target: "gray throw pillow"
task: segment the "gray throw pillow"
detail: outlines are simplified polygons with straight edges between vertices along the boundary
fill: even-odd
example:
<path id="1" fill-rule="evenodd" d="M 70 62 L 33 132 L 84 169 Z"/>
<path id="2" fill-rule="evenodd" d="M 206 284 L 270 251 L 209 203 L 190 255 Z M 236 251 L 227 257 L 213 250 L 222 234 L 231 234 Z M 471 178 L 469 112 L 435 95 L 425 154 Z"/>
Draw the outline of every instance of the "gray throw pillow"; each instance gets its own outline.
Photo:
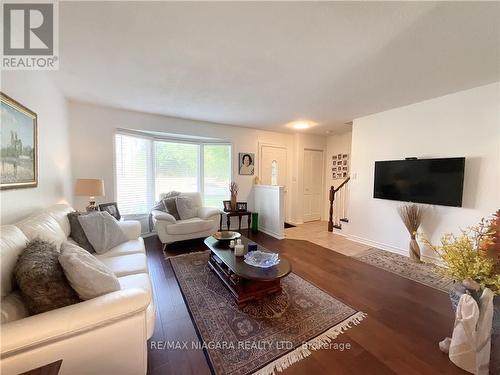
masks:
<path id="1" fill-rule="evenodd" d="M 55 245 L 39 239 L 36 239 L 29 242 L 26 248 L 20 255 L 17 261 L 14 271 L 14 277 L 30 314 L 37 314 L 80 302 L 78 295 L 72 288 L 65 276 L 62 268 L 58 260 L 59 253 Z"/>
<path id="2" fill-rule="evenodd" d="M 88 239 L 98 254 L 102 254 L 111 249 L 129 240 L 118 224 L 117 220 L 107 212 L 94 212 L 87 215 L 80 215 L 78 219 Z"/>
<path id="3" fill-rule="evenodd" d="M 181 220 L 180 214 L 179 214 L 176 201 L 177 197 L 171 197 L 169 198 L 164 198 L 162 202 L 163 202 L 166 208 L 166 212 L 170 214 L 177 220 Z"/>
<path id="4" fill-rule="evenodd" d="M 176 196 L 176 206 L 181 220 L 184 220 L 196 217 L 197 213 L 197 208 L 194 204 L 193 200 L 189 197 L 180 195 L 182 196 Z"/>
<path id="5" fill-rule="evenodd" d="M 89 241 L 78 219 L 79 215 L 86 215 L 89 213 L 76 212 L 72 212 L 67 215 L 70 225 L 70 237 L 82 248 L 86 250 L 90 253 L 95 253 L 95 250 L 92 245 Z"/>
<path id="6" fill-rule="evenodd" d="M 120 284 L 118 279 L 112 271 L 107 266 L 94 256 L 90 254 L 85 250 L 78 246 L 68 242 L 64 242 L 61 247 L 61 254 L 58 259 L 70 284 L 82 300 L 87 300 L 109 293 L 120 290 Z"/>

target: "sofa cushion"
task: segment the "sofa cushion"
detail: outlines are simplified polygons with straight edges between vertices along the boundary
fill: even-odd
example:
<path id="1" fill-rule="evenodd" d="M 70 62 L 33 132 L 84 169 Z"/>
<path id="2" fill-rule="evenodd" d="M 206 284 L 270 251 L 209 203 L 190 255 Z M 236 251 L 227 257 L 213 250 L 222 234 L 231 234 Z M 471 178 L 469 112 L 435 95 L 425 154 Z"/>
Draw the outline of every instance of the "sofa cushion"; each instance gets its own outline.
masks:
<path id="1" fill-rule="evenodd" d="M 213 225 L 213 222 L 209 220 L 204 220 L 196 217 L 191 219 L 177 221 L 175 224 L 171 224 L 166 227 L 167 233 L 173 235 L 181 235 L 194 233 L 206 231 L 211 229 Z"/>
<path id="2" fill-rule="evenodd" d="M 145 247 L 143 238 L 140 237 L 134 240 L 130 240 L 111 249 L 98 257 L 103 258 L 114 257 L 124 255 L 140 253 L 145 254 Z"/>
<path id="3" fill-rule="evenodd" d="M 108 267 L 112 270 L 117 277 L 141 273 L 147 273 L 148 271 L 146 255 L 138 253 L 139 254 L 132 254 L 113 257 L 106 257 L 102 255 L 96 255 L 96 257 L 104 263 Z"/>
<path id="4" fill-rule="evenodd" d="M 37 239 L 30 242 L 20 256 L 14 270 L 15 279 L 30 314 L 36 314 L 41 313 L 76 303 L 80 301 L 77 295 L 70 285 L 64 274 L 63 270 L 58 260 L 59 253 L 54 244 Z"/>
<path id="5" fill-rule="evenodd" d="M 136 220 L 125 220 L 123 221 L 117 221 L 117 223 L 122 230 L 125 234 L 129 241 L 130 240 L 134 240 L 140 237 L 141 233 L 141 225 L 140 221 Z"/>
<path id="6" fill-rule="evenodd" d="M 54 244 L 58 251 L 63 241 L 64 242 L 67 236 L 59 224 L 53 217 L 46 213 L 42 213 L 40 214 L 34 215 L 27 218 L 16 224 L 30 241 L 36 239 L 40 239 Z"/>
<path id="7" fill-rule="evenodd" d="M 94 212 L 87 215 L 80 215 L 78 218 L 89 241 L 97 253 L 100 254 L 104 253 L 114 247 L 115 247 L 129 240 L 118 224 L 117 220 L 107 212 Z"/>
<path id="8" fill-rule="evenodd" d="M 191 197 L 187 196 L 180 195 L 175 198 L 175 201 L 179 215 L 181 220 L 185 220 L 196 217 L 198 208 L 194 203 L 193 199 Z"/>
<path id="9" fill-rule="evenodd" d="M 95 249 L 89 241 L 83 229 L 78 217 L 87 213 L 76 212 L 72 212 L 67 215 L 70 225 L 70 235 L 73 240 L 82 248 L 91 253 L 95 253 Z"/>
<path id="10" fill-rule="evenodd" d="M 16 291 L 11 293 L 4 298 L 3 297 L 0 304 L 1 310 L 1 324 L 7 323 L 13 321 L 25 318 L 25 317 L 29 316 L 28 310 L 20 294 Z"/>
<path id="11" fill-rule="evenodd" d="M 70 212 L 74 212 L 73 208 L 67 204 L 57 204 L 47 208 L 42 212 L 46 213 L 55 219 L 65 234 L 67 238 L 70 234 L 70 224 L 67 216 Z"/>
<path id="12" fill-rule="evenodd" d="M 120 290 L 120 284 L 113 272 L 98 259 L 80 247 L 65 241 L 61 247 L 61 253 L 58 259 L 70 284 L 82 300 L 88 300 L 99 296 L 105 294 Z"/>
<path id="13" fill-rule="evenodd" d="M 1 227 L 0 232 L 0 251 L 1 279 L 0 283 L 1 287 L 1 298 L 3 298 L 13 291 L 13 287 L 12 283 L 13 277 L 13 272 L 19 256 L 25 248 L 28 242 L 28 239 L 20 229 L 12 225 L 6 225 Z"/>

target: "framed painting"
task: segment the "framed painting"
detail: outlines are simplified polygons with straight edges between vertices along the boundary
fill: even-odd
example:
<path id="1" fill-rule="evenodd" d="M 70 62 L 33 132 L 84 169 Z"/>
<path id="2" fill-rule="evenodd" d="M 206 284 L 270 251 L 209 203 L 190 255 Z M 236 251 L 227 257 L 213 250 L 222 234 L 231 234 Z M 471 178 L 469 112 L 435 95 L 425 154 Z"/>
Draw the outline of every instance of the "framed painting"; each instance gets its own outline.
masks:
<path id="1" fill-rule="evenodd" d="M 1 117 L 0 128 L 1 145 L 0 152 L 0 189 L 10 189 L 36 187 L 38 183 L 38 144 L 37 121 L 37 114 L 22 105 L 6 95 L 0 92 L 1 107 L 0 112 Z"/>

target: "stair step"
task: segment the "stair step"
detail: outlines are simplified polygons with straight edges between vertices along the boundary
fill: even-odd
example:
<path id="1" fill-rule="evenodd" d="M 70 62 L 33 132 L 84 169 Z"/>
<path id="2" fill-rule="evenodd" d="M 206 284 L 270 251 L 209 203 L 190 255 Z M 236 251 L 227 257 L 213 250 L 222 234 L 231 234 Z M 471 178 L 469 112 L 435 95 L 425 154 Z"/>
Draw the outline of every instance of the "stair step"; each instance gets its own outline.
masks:
<path id="1" fill-rule="evenodd" d="M 333 227 L 334 228 L 341 230 L 342 229 L 342 225 L 341 224 L 337 225 L 334 224 Z"/>
<path id="2" fill-rule="evenodd" d="M 339 219 L 339 221 L 347 223 L 350 221 L 346 218 L 341 218 L 343 219 Z"/>

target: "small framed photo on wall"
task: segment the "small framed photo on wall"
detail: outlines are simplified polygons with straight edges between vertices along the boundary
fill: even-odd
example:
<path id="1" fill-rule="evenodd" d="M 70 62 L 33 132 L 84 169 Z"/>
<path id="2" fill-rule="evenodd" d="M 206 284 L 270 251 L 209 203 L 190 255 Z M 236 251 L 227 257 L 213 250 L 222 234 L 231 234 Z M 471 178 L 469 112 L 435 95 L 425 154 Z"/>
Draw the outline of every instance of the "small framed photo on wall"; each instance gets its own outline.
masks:
<path id="1" fill-rule="evenodd" d="M 239 174 L 242 175 L 254 175 L 255 167 L 255 154 L 253 153 L 239 153 Z"/>

